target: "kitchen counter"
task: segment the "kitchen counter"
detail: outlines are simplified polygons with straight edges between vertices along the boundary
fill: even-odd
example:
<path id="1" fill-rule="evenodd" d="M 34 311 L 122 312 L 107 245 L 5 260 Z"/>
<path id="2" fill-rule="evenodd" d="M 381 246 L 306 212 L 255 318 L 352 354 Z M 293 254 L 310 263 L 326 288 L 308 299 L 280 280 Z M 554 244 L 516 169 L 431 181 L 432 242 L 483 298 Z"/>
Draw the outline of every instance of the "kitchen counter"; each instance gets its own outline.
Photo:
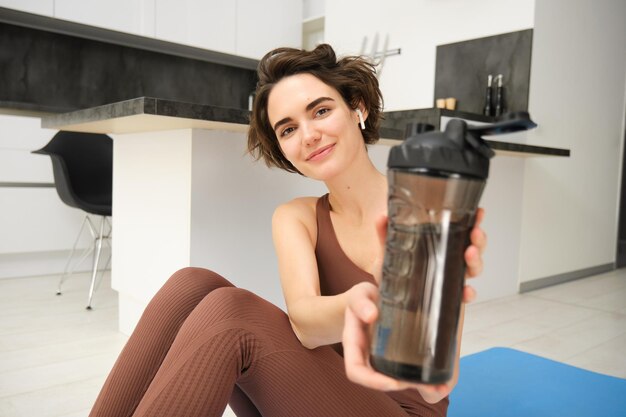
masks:
<path id="1" fill-rule="evenodd" d="M 42 119 L 42 127 L 86 132 L 115 134 L 189 128 L 218 129 L 227 131 L 246 132 L 250 113 L 246 110 L 228 108 L 147 97 L 143 97 L 67 113 L 47 116 Z M 404 139 L 404 127 L 411 122 L 429 123 L 439 129 L 442 116 L 486 123 L 495 122 L 496 118 L 464 112 L 433 108 L 413 110 L 388 112 L 384 113 L 385 118 L 380 129 L 381 142 L 392 145 Z M 566 149 L 554 148 L 514 143 L 498 140 L 486 140 L 497 155 L 528 156 L 570 156 L 570 151 Z"/>
<path id="2" fill-rule="evenodd" d="M 435 130 L 440 130 L 444 122 L 449 119 L 456 118 L 462 119 L 467 121 L 471 124 L 472 122 L 485 123 L 493 123 L 498 121 L 498 117 L 493 117 L 461 111 L 436 108 L 419 109 L 385 112 L 384 115 L 385 119 L 382 123 L 382 127 L 391 132 L 395 131 L 400 133 L 393 136 L 393 139 L 403 139 L 405 126 L 409 123 L 415 122 L 429 124 L 433 126 Z M 566 149 L 529 145 L 501 140 L 497 140 L 485 139 L 492 149 L 496 151 L 496 155 L 527 156 L 551 156 L 570 157 L 570 150 Z M 506 137 L 504 136 L 497 136 L 500 138 Z"/>

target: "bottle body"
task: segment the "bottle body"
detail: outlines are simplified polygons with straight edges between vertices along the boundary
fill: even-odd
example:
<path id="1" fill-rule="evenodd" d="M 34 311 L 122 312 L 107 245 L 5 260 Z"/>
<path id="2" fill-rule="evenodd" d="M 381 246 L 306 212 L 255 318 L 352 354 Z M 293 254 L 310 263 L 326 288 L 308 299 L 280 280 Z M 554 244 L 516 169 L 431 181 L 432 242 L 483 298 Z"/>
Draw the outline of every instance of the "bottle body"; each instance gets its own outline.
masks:
<path id="1" fill-rule="evenodd" d="M 504 95 L 503 79 L 503 75 L 499 74 L 497 77 L 497 83 L 496 92 L 495 107 L 494 116 L 498 117 L 502 115 L 504 111 L 504 100 L 503 93 Z"/>
<path id="2" fill-rule="evenodd" d="M 486 181 L 471 177 L 423 170 L 389 169 L 389 220 L 379 304 L 379 317 L 374 327 L 371 345 L 371 364 L 379 371 L 398 379 L 434 384 L 443 383 L 452 377 L 456 357 L 458 324 L 464 283 L 465 268 L 464 253 L 469 244 L 469 234 L 473 225 L 477 206 Z"/>
<path id="3" fill-rule="evenodd" d="M 502 115 L 503 111 L 503 87 L 499 85 L 496 89 L 496 103 L 495 107 L 494 116 L 498 117 Z"/>
<path id="4" fill-rule="evenodd" d="M 492 114 L 491 106 L 492 92 L 492 87 L 487 87 L 486 89 L 485 100 L 485 104 L 483 110 L 483 114 L 487 116 L 491 116 Z"/>

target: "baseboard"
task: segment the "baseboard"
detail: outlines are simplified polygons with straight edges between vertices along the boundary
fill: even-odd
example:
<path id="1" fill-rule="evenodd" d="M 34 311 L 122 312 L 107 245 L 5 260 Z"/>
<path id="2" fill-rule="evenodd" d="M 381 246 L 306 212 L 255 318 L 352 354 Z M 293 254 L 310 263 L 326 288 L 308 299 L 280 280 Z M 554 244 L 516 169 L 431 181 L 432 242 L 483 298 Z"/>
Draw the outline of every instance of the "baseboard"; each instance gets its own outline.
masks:
<path id="1" fill-rule="evenodd" d="M 45 275 L 58 275 L 62 274 L 65 267 L 70 250 L 56 251 L 0 254 L 0 279 L 40 276 Z M 92 263 L 90 256 L 85 261 L 75 267 L 75 272 L 87 272 L 91 271 Z M 104 263 L 108 259 L 110 252 L 109 248 L 104 247 L 101 255 Z"/>
<path id="2" fill-rule="evenodd" d="M 523 293 L 551 286 L 599 274 L 611 271 L 615 269 L 615 264 L 612 263 L 602 265 L 569 272 L 524 282 L 520 283 L 520 293 Z"/>

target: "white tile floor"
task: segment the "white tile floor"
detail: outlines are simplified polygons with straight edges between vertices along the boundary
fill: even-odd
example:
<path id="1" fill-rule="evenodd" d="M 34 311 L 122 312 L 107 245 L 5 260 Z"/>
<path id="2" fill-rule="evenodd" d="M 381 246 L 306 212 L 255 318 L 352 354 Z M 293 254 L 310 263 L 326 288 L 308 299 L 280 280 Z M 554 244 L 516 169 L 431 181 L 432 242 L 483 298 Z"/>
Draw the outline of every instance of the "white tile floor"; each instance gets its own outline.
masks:
<path id="1" fill-rule="evenodd" d="M 117 332 L 116 296 L 106 282 L 99 291 L 93 311 L 85 311 L 88 278 L 84 275 L 70 278 L 63 296 L 55 297 L 56 277 L 40 277 L 0 280 L 0 417 L 85 417 L 126 338 Z M 524 294 L 486 302 L 476 302 L 467 308 L 462 354 L 466 355 L 494 346 L 507 346 L 606 374 L 626 378 L 626 269 L 612 272 Z M 234 416 L 228 410 L 225 416 Z"/>

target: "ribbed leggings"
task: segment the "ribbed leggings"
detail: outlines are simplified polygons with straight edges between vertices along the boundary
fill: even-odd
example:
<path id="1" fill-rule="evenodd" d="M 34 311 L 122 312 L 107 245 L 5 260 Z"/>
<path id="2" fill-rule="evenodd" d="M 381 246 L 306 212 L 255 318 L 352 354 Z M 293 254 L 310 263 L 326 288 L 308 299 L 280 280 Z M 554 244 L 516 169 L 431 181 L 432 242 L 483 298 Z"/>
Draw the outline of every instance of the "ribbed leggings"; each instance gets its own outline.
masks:
<path id="1" fill-rule="evenodd" d="M 91 417 L 129 417 L 160 416 L 164 417 L 221 416 L 228 402 L 238 417 L 374 416 L 378 417 L 415 415 L 438 416 L 445 414 L 445 407 L 425 405 L 419 414 L 409 413 L 387 394 L 362 387 L 346 379 L 342 357 L 328 346 L 310 350 L 302 346 L 292 331 L 287 315 L 277 307 L 248 291 L 236 288 L 224 278 L 206 269 L 186 268 L 175 273 L 152 299 L 110 373 L 90 413 Z"/>

